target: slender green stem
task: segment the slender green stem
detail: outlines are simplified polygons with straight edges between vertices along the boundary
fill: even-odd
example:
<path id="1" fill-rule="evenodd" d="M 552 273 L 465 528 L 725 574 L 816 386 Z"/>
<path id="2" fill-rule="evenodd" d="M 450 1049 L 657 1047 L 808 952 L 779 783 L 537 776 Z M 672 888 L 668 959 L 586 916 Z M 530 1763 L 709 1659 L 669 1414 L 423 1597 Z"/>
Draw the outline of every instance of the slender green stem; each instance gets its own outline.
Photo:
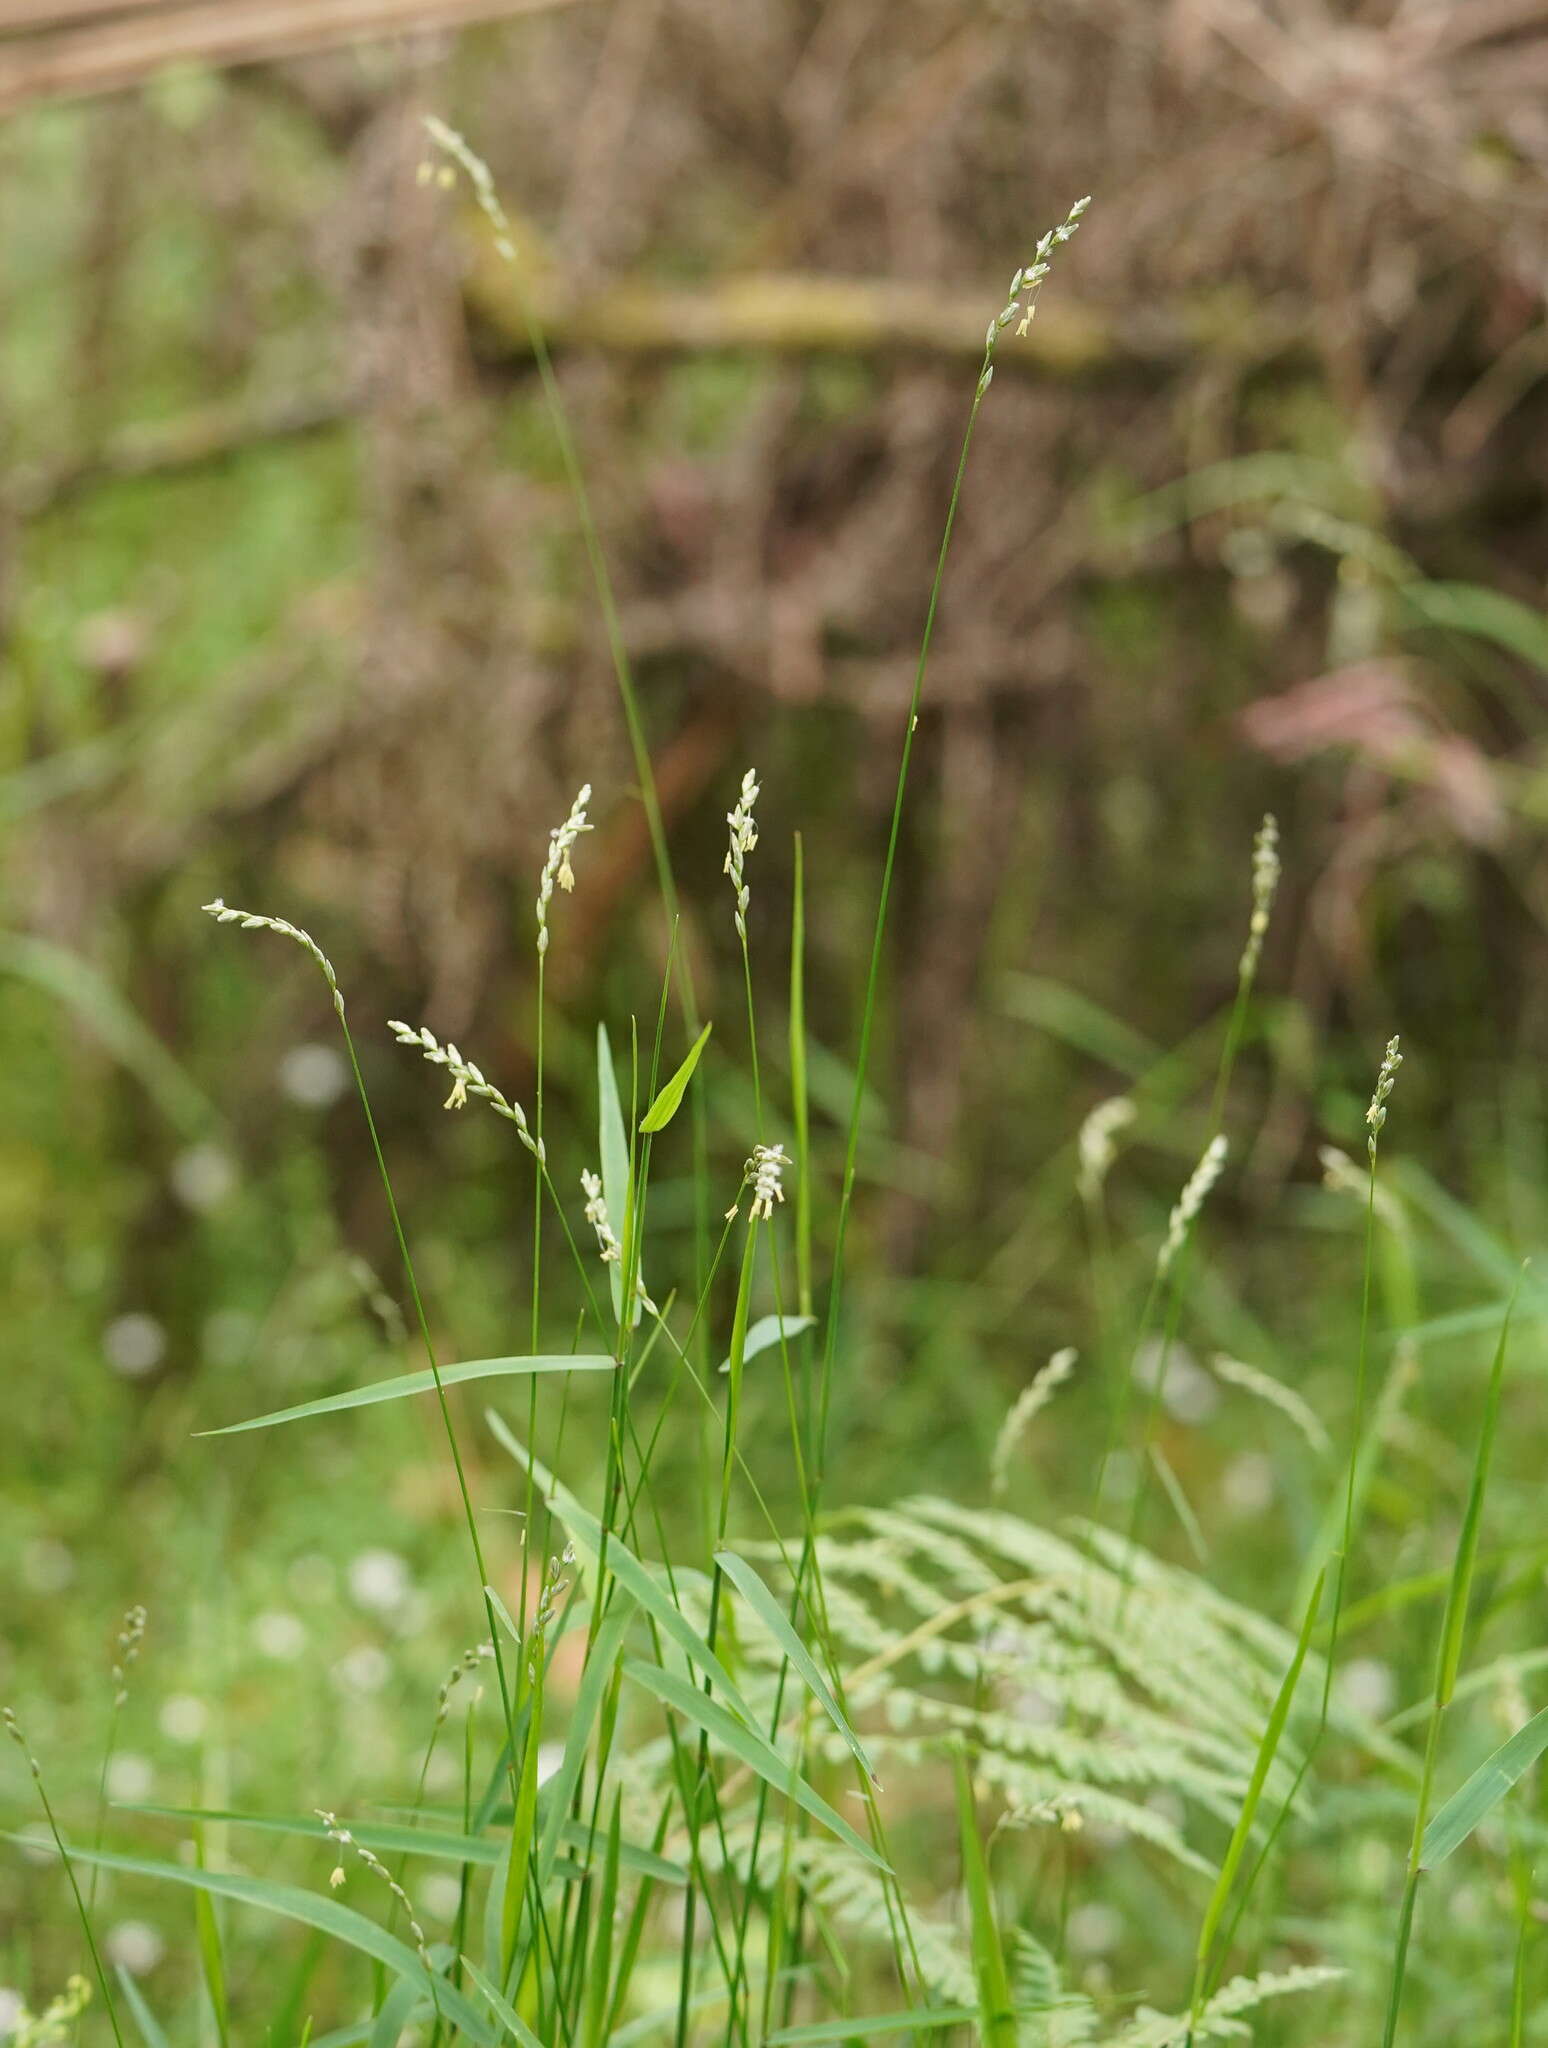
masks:
<path id="1" fill-rule="evenodd" d="M 10 1709 L 4 1709 L 4 1728 L 22 1751 L 35 1786 L 55 1848 L 63 1864 L 94 1971 L 102 1994 L 117 2048 L 125 2048 L 115 2002 L 95 1936 L 91 1915 L 78 1883 L 73 1862 L 68 1852 L 46 1789 L 39 1763 L 29 1749 Z"/>

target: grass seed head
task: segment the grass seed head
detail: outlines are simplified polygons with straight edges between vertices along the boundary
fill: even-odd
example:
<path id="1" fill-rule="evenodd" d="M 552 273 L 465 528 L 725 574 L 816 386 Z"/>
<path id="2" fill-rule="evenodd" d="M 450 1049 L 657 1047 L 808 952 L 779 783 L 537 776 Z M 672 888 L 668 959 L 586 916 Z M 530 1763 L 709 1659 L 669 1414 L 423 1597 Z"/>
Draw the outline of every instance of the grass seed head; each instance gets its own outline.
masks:
<path id="1" fill-rule="evenodd" d="M 1228 1151 L 1228 1142 L 1223 1134 L 1217 1134 L 1210 1142 L 1170 1214 L 1168 1230 L 1157 1261 L 1158 1274 L 1164 1277 L 1181 1249 L 1209 1194 L 1223 1170 Z"/>
<path id="2" fill-rule="evenodd" d="M 754 818 L 754 807 L 761 792 L 754 770 L 750 769 L 744 773 L 737 803 L 727 815 L 729 842 L 723 870 L 732 879 L 735 898 L 734 922 L 740 939 L 746 943 L 745 914 L 749 900 L 749 891 L 744 878 L 744 858 L 757 846 L 757 833 Z"/>
<path id="3" fill-rule="evenodd" d="M 1403 1057 L 1399 1049 L 1399 1038 L 1394 1034 L 1388 1042 L 1371 1102 L 1366 1113 L 1368 1132 L 1367 1146 L 1370 1159 L 1374 1163 L 1377 1153 L 1379 1135 L 1385 1123 L 1387 1114 L 1386 1104 L 1393 1090 L 1398 1069 L 1401 1065 Z"/>
<path id="4" fill-rule="evenodd" d="M 456 1110 L 465 1107 L 470 1096 L 483 1100 L 498 1114 L 515 1125 L 521 1143 L 542 1164 L 547 1159 L 542 1143 L 533 1136 L 525 1113 L 520 1104 L 507 1099 L 472 1062 L 466 1060 L 452 1042 L 442 1045 L 426 1027 L 414 1027 L 400 1020 L 389 1020 L 388 1028 L 399 1043 L 419 1051 L 429 1063 L 440 1067 L 452 1076 L 453 1086 L 443 1107 Z"/>
<path id="5" fill-rule="evenodd" d="M 574 876 L 570 858 L 572 850 L 580 835 L 593 829 L 587 819 L 586 808 L 591 798 L 591 785 L 582 786 L 564 823 L 551 832 L 548 852 L 541 875 L 536 907 L 538 933 L 537 946 L 540 955 L 546 953 L 549 943 L 548 910 L 556 883 L 566 894 L 574 890 Z"/>
<path id="6" fill-rule="evenodd" d="M 775 1202 L 784 1203 L 785 1197 L 781 1182 L 784 1169 L 794 1163 L 781 1145 L 770 1146 L 758 1144 L 747 1164 L 745 1175 L 753 1184 L 752 1218 L 770 1220 Z"/>
<path id="7" fill-rule="evenodd" d="M 265 929 L 288 938 L 308 952 L 323 973 L 331 992 L 337 1013 L 343 1018 L 345 1007 L 336 972 L 331 962 L 310 934 L 286 920 L 240 910 L 227 905 L 218 897 L 200 907 L 221 924 L 237 923 L 245 930 Z"/>

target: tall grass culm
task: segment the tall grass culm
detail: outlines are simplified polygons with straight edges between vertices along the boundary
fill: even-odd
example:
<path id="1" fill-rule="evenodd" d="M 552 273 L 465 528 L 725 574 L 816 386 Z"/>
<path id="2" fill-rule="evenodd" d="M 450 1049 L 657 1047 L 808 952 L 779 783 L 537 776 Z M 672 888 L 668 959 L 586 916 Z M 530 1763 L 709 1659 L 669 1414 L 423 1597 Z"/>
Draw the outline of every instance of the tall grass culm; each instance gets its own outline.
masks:
<path id="1" fill-rule="evenodd" d="M 1314 1820 L 1310 1774 L 1330 1735 L 1363 1767 L 1417 1790 L 1386 2005 L 1385 2048 L 1396 2039 L 1422 1872 L 1466 1840 L 1548 1745 L 1532 1721 L 1436 1812 L 1442 1729 L 1457 1690 L 1503 1386 L 1508 1318 L 1502 1328 L 1442 1621 L 1422 1762 L 1343 1705 L 1335 1685 L 1349 1571 L 1372 1478 L 1369 1370 L 1379 1137 L 1402 1055 L 1391 1040 L 1369 1111 L 1363 1289 L 1344 1476 L 1301 1560 L 1303 1593 L 1287 1626 L 1226 1597 L 1203 1577 L 1204 1538 L 1158 1435 L 1166 1375 L 1190 1300 L 1193 1239 L 1229 1158 L 1227 1124 L 1279 875 L 1280 832 L 1268 816 L 1254 845 L 1248 929 L 1194 1167 L 1170 1211 L 1135 1329 L 1128 1330 L 1105 1194 L 1136 1101 L 1120 1096 L 1085 1119 L 1076 1182 L 1092 1249 L 1092 1377 L 1110 1384 L 1090 1513 L 1057 1529 L 1019 1505 L 1026 1455 L 1082 1393 L 1080 1354 L 1061 1346 L 1010 1409 L 989 1456 L 981 1505 L 917 1493 L 872 1508 L 835 1498 L 833 1404 L 847 1361 L 845 1279 L 902 830 L 930 660 L 974 438 L 1005 329 L 1026 330 L 1057 251 L 1079 230 L 1085 199 L 1039 240 L 989 327 L 966 413 L 901 732 L 825 1245 L 818 1242 L 805 994 L 806 932 L 823 911 L 795 839 L 785 1060 L 759 1044 L 760 990 L 775 980 L 748 931 L 761 782 L 752 768 L 724 795 L 738 989 L 732 1017 L 706 1018 L 694 989 L 645 723 L 561 386 L 529 310 L 534 356 L 607 634 L 661 895 L 665 972 L 619 1046 L 598 1027 L 596 1131 L 565 1131 L 546 1111 L 547 965 L 584 837 L 615 799 L 585 784 L 549 840 L 536 891 L 532 1109 L 426 1025 L 392 1020 L 384 1037 L 438 1071 L 448 1112 L 498 1118 L 530 1188 L 531 1290 L 509 1353 L 445 1359 L 333 962 L 301 925 L 211 900 L 214 921 L 305 952 L 332 1000 L 423 1360 L 410 1370 L 252 1417 L 209 1419 L 204 1435 L 370 1427 L 355 1410 L 422 1403 L 449 1471 L 466 1582 L 460 1658 L 427 1709 L 416 1758 L 371 1812 L 340 1814 L 328 1783 L 301 1787 L 290 1811 L 151 1809 L 187 1840 L 163 1857 L 109 1848 L 100 1811 L 79 1846 L 62 1826 L 10 1709 L 91 1966 L 27 2037 L 39 2047 L 104 2018 L 119 2048 L 252 2040 L 312 2048 L 501 2048 L 812 2047 L 828 2042 L 976 2040 L 988 2048 L 1167 2048 L 1241 2036 L 1280 1999 L 1332 1990 L 1341 1973 L 1300 1939 L 1248 1939 L 1266 1871 Z M 1130 1857 L 1174 1942 L 1162 1957 L 1179 2009 L 1160 2012 L 1071 1958 L 1072 1895 L 1105 1854 Z M 173 2013 L 128 1977 L 115 1990 L 95 1931 L 96 1875 L 194 1894 L 199 1988 Z M 266 1956 L 304 1928 L 303 1959 L 266 2013 L 268 1972 L 227 1967 L 236 1910 L 265 1918 Z M 657 1151 L 691 1156 L 692 1269 L 671 1274 Z M 205 1865 L 205 1829 L 218 1822 L 238 1845 L 280 1838 L 314 1882 Z M 461 136 L 432 121 L 431 142 L 470 183 L 503 255 L 516 255 L 492 177 Z M 1143 1541 L 1152 1468 L 1191 1540 L 1198 1568 L 1174 1564 Z M 1328 1437 L 1299 1394 L 1244 1364 L 1230 1380 L 1290 1417 L 1319 1457 Z M 1519 1869 L 1511 1937 L 1514 2039 L 1527 2009 L 1532 1885 Z M 1153 1338 L 1159 1360 L 1136 1446 L 1116 1362 Z M 716 1127 L 707 1072 L 743 1059 L 750 1128 Z M 456 1873 L 456 1910 L 445 1934 L 419 1905 L 425 1863 Z M 1103 1522 L 1109 1461 L 1122 1450 L 1139 1474 L 1122 1531 Z M 459 1799 L 430 1805 L 432 1754 L 460 1736 Z M 775 1426 L 748 1429 L 750 1372 L 764 1376 Z M 700 1446 L 699 1499 L 684 1502 L 682 1445 Z"/>

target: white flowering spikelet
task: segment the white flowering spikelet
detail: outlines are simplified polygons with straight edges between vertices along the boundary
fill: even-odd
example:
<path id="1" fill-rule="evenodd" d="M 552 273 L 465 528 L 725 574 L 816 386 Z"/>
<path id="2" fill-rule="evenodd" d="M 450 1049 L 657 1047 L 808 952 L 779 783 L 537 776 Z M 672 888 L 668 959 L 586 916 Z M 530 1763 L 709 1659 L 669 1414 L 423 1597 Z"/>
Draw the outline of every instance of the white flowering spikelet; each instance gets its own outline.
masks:
<path id="1" fill-rule="evenodd" d="M 749 892 L 744 879 L 743 863 L 746 855 L 757 846 L 757 838 L 753 810 L 761 791 L 754 770 L 749 769 L 743 776 L 738 802 L 727 815 L 729 830 L 729 844 L 723 871 L 732 879 L 736 903 L 734 922 L 740 939 L 746 943 L 745 914 L 749 900 Z"/>
<path id="2" fill-rule="evenodd" d="M 427 1971 L 434 1972 L 434 1964 L 430 1955 L 426 1937 L 407 1892 L 376 1854 L 362 1843 L 329 1810 L 315 1809 L 317 1818 L 321 1821 L 329 1838 L 345 1848 L 352 1850 L 365 1866 L 387 1886 L 403 1909 L 420 1959 Z M 338 1889 L 346 1880 L 343 1865 L 336 1865 L 330 1876 L 330 1888 Z"/>
<path id="3" fill-rule="evenodd" d="M 1376 1157 L 1379 1135 L 1387 1116 L 1386 1103 L 1392 1092 L 1397 1072 L 1402 1063 L 1398 1036 L 1394 1035 L 1388 1042 L 1371 1102 L 1366 1113 L 1366 1120 L 1368 1127 L 1368 1152 L 1373 1163 Z"/>
<path id="4" fill-rule="evenodd" d="M 990 1462 L 991 1495 L 997 1498 L 1005 1491 L 1009 1477 L 1010 1463 L 1035 1418 L 1072 1374 L 1078 1355 L 1075 1349 L 1066 1347 L 1055 1353 L 1035 1375 L 1010 1409 L 996 1439 Z"/>
<path id="5" fill-rule="evenodd" d="M 537 948 L 540 955 L 546 953 L 549 943 L 548 910 L 556 883 L 566 894 L 574 890 L 574 876 L 570 858 L 571 852 L 580 835 L 593 829 L 587 820 L 586 808 L 591 798 L 591 785 L 585 784 L 580 790 L 565 822 L 550 833 L 549 849 L 542 872 L 536 906 L 538 932 Z"/>
<path id="6" fill-rule="evenodd" d="M 1281 873 L 1277 821 L 1273 813 L 1266 813 L 1254 841 L 1252 868 L 1252 892 L 1253 906 L 1249 924 L 1249 933 L 1239 966 L 1239 980 L 1245 984 L 1255 977 Z"/>
<path id="7" fill-rule="evenodd" d="M 1164 1277 L 1183 1246 L 1190 1229 L 1223 1169 L 1228 1151 L 1228 1142 L 1223 1134 L 1217 1134 L 1210 1142 L 1171 1212 L 1166 1236 L 1158 1256 L 1157 1274 Z"/>
<path id="8" fill-rule="evenodd" d="M 990 324 L 986 336 L 986 357 L 992 357 L 999 333 L 1013 321 L 1017 322 L 1017 338 L 1027 337 L 1035 312 L 1038 292 L 1050 269 L 1050 259 L 1054 248 L 1067 242 L 1073 237 L 1090 202 L 1088 195 L 1075 201 L 1062 224 L 1044 233 L 1037 244 L 1031 262 L 1017 269 L 1011 281 L 1006 305 Z M 979 383 L 979 395 L 986 391 L 993 375 L 992 362 L 986 361 Z"/>
<path id="9" fill-rule="evenodd" d="M 781 1145 L 770 1146 L 758 1144 L 747 1164 L 746 1177 L 751 1180 L 753 1187 L 752 1218 L 767 1220 L 772 1217 L 774 1205 L 785 1201 L 781 1180 L 783 1170 L 794 1163 Z"/>
<path id="10" fill-rule="evenodd" d="M 225 924 L 236 922 L 245 930 L 265 929 L 287 937 L 304 948 L 312 957 L 323 973 L 331 992 L 337 1014 L 343 1018 L 345 1006 L 334 967 L 309 933 L 285 920 L 232 908 L 219 897 L 200 907 L 218 922 Z"/>
<path id="11" fill-rule="evenodd" d="M 580 1178 L 586 1201 L 584 1211 L 585 1219 L 592 1227 L 598 1241 L 599 1253 L 604 1264 L 622 1266 L 622 1247 L 611 1223 L 600 1175 L 584 1169 Z M 660 1313 L 646 1291 L 642 1281 L 636 1277 L 636 1296 L 648 1313 L 655 1315 Z"/>
<path id="12" fill-rule="evenodd" d="M 500 1115 L 515 1125 L 521 1142 L 542 1165 L 547 1157 L 542 1143 L 534 1138 L 521 1105 L 508 1099 L 486 1078 L 478 1067 L 465 1059 L 453 1042 L 442 1045 L 426 1027 L 415 1028 L 400 1020 L 389 1020 L 388 1027 L 399 1043 L 419 1051 L 430 1064 L 441 1067 L 453 1077 L 453 1087 L 443 1107 L 450 1109 L 465 1107 L 470 1095 L 485 1100 Z"/>
<path id="13" fill-rule="evenodd" d="M 1093 1204 L 1099 1196 L 1115 1157 L 1117 1134 L 1133 1122 L 1137 1113 L 1133 1102 L 1125 1097 L 1114 1097 L 1097 1104 L 1083 1122 L 1078 1137 L 1078 1184 L 1082 1197 Z"/>

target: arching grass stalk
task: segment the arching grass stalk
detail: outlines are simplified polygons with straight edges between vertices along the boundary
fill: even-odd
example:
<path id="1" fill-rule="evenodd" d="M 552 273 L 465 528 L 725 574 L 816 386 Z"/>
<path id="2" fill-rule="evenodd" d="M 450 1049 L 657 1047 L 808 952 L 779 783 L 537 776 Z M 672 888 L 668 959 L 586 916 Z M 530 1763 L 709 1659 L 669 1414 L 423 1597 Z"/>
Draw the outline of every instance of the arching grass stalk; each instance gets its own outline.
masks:
<path id="1" fill-rule="evenodd" d="M 136 1604 L 126 1611 L 116 1643 L 111 1675 L 113 1694 L 108 1731 L 99 1770 L 92 1847 L 94 1852 L 101 1852 L 104 1837 L 109 1776 L 116 1748 L 122 1710 L 127 1702 L 129 1674 L 138 1658 L 146 1627 L 147 1613 L 143 1605 Z M 94 1911 L 96 1903 L 99 1865 L 93 1864 L 88 1887 L 88 1906 Z"/>
<path id="2" fill-rule="evenodd" d="M 64 1867 L 95 1974 L 102 1994 L 117 2048 L 125 2048 L 115 2002 L 95 1937 L 90 1912 L 82 1895 L 72 1862 L 60 1831 L 44 1781 L 40 1763 L 31 1750 L 11 1708 L 0 1709 L 0 1724 L 21 1751 L 33 1780 L 54 1845 Z"/>
<path id="3" fill-rule="evenodd" d="M 514 296 L 538 373 L 551 428 L 574 505 L 616 681 L 660 890 L 670 926 L 677 926 L 679 902 L 662 813 L 631 664 L 614 593 L 583 470 L 545 336 L 524 283 L 510 223 L 488 167 L 458 132 L 434 116 L 425 116 L 425 128 L 432 141 L 465 172 L 477 204 L 492 228 L 496 250 L 508 267 Z M 702 1086 L 696 1082 L 690 1090 L 695 1186 L 700 1194 L 695 1206 L 696 1275 L 701 1276 L 708 1251 L 708 1218 L 704 1192 L 708 1186 L 708 1133 Z M 689 962 L 684 954 L 679 967 L 680 996 L 689 1034 L 696 1038 L 702 1024 Z"/>
<path id="4" fill-rule="evenodd" d="M 442 1423 L 452 1461 L 469 1542 L 478 1576 L 489 1637 L 494 1646 L 494 1658 L 514 1780 L 517 1749 L 515 1714 L 500 1643 L 501 1632 L 493 1601 L 490 1579 L 460 1449 L 439 1368 L 438 1357 L 346 1013 L 344 999 L 332 963 L 309 934 L 285 920 L 233 909 L 218 898 L 202 907 L 221 924 L 238 923 L 244 930 L 267 929 L 300 945 L 313 959 L 329 988 L 340 1027 L 421 1338 L 434 1383 Z"/>
<path id="5" fill-rule="evenodd" d="M 579 837 L 592 829 L 586 817 L 592 786 L 583 784 L 564 823 L 552 830 L 535 903 L 537 976 L 535 1033 L 534 1124 L 534 1167 L 530 1347 L 535 1356 L 540 1348 L 543 1183 L 545 1174 L 544 1123 L 546 960 L 550 941 L 549 910 L 556 886 L 567 894 L 575 888 L 571 854 Z M 523 1567 L 520 1600 L 520 1625 L 525 1635 L 531 1570 L 531 1543 L 536 1502 L 530 1473 L 524 1509 Z M 538 1388 L 535 1375 L 528 1390 L 528 1439 L 536 1441 Z"/>
<path id="6" fill-rule="evenodd" d="M 1247 936 L 1238 964 L 1236 991 L 1219 1057 L 1208 1120 L 1208 1141 L 1197 1167 L 1173 1209 L 1134 1342 L 1129 1371 L 1116 1390 L 1097 1482 L 1093 1519 L 1099 1518 L 1102 1491 L 1110 1455 L 1120 1441 L 1126 1416 L 1130 1382 L 1163 1288 L 1166 1296 L 1165 1320 L 1147 1404 L 1128 1534 L 1131 1549 L 1139 1539 L 1154 1460 L 1154 1441 L 1182 1308 L 1184 1285 L 1198 1214 L 1225 1164 L 1227 1143 L 1222 1127 L 1230 1088 L 1244 1036 L 1254 986 L 1281 873 L 1277 820 L 1267 812 L 1254 839 L 1250 878 L 1251 902 Z M 1098 1165 L 1105 1174 L 1104 1147 L 1110 1152 L 1110 1130 L 1093 1131 L 1086 1147 L 1092 1156 L 1085 1172 L 1100 1192 Z"/>
<path id="7" fill-rule="evenodd" d="M 1053 248 L 1071 239 L 1089 203 L 1089 196 L 1076 200 L 1062 224 L 1041 237 L 1031 264 L 1013 275 L 1007 304 L 991 322 L 958 457 L 929 595 L 908 705 L 869 959 L 835 1231 L 820 1379 L 818 1423 L 813 1466 L 813 1512 L 824 1481 L 828 1428 L 844 1274 L 844 1257 L 857 1168 L 859 1141 L 877 1008 L 886 929 L 914 742 L 942 589 L 976 425 L 993 377 L 995 347 L 1000 332 L 1014 321 L 1023 335 L 1031 322 Z"/>

